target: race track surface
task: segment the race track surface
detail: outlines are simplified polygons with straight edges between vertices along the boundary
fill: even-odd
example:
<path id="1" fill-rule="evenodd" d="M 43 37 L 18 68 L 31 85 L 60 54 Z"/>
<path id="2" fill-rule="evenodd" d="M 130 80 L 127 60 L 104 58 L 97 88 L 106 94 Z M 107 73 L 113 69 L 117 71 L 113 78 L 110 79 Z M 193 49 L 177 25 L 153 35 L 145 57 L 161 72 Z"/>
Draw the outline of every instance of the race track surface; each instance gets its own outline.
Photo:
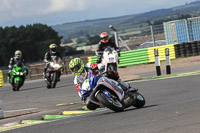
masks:
<path id="1" fill-rule="evenodd" d="M 108 109 L 80 115 L 74 117 L 66 118 L 49 122 L 20 128 L 11 130 L 4 132 L 23 133 L 34 133 L 38 132 L 43 133 L 110 133 L 195 133 L 199 132 L 200 122 L 200 105 L 199 107 L 200 99 L 200 75 L 195 75 L 189 76 L 174 78 L 145 81 L 130 83 L 133 87 L 139 88 L 139 92 L 146 98 L 146 104 L 144 108 L 138 109 L 131 107 L 125 110 L 124 112 L 116 113 Z M 13 92 L 8 84 L 0 90 L 0 98 L 3 104 L 3 109 L 8 111 L 13 110 L 31 108 L 38 108 L 46 106 L 49 106 L 61 103 L 80 102 L 77 92 L 73 84 L 73 76 L 63 76 L 57 88 L 49 90 L 45 88 L 45 84 L 43 80 L 38 80 L 26 83 L 19 92 Z"/>

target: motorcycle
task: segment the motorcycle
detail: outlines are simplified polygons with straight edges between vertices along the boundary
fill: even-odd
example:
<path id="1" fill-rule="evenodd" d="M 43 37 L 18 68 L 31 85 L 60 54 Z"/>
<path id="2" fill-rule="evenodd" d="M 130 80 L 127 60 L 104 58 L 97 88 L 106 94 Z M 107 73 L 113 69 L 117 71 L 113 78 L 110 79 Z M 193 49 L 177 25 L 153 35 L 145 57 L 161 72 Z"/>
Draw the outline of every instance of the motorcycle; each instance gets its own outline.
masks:
<path id="1" fill-rule="evenodd" d="M 118 67 L 118 55 L 117 51 L 110 47 L 106 47 L 108 48 L 104 48 L 106 49 L 102 52 L 97 51 L 96 54 L 97 55 L 102 55 L 102 62 L 105 66 L 105 71 L 111 71 L 115 70 L 117 73 Z"/>
<path id="2" fill-rule="evenodd" d="M 10 79 L 9 79 L 11 84 L 13 88 L 13 91 L 19 91 L 20 87 L 23 86 L 25 79 L 25 78 L 27 74 L 27 69 L 22 63 L 18 63 L 14 65 L 11 71 L 11 74 Z"/>
<path id="3" fill-rule="evenodd" d="M 57 57 L 55 57 L 55 59 L 54 57 L 50 63 L 49 61 L 49 65 L 46 72 L 46 76 L 45 81 L 47 85 L 47 87 L 48 89 L 53 88 L 55 88 L 59 78 L 61 74 L 61 72 L 63 68 L 63 66 L 61 58 Z"/>
<path id="4" fill-rule="evenodd" d="M 98 107 L 106 107 L 116 112 L 120 112 L 127 108 L 131 106 L 133 106 L 137 108 L 142 108 L 145 104 L 145 98 L 137 91 L 139 90 L 131 91 L 124 91 L 117 81 L 110 79 L 101 75 L 92 75 L 90 71 L 89 76 L 89 78 L 84 81 L 82 85 L 82 89 L 81 94 L 82 92 L 82 97 L 87 106 L 87 108 L 93 110 L 97 108 Z"/>

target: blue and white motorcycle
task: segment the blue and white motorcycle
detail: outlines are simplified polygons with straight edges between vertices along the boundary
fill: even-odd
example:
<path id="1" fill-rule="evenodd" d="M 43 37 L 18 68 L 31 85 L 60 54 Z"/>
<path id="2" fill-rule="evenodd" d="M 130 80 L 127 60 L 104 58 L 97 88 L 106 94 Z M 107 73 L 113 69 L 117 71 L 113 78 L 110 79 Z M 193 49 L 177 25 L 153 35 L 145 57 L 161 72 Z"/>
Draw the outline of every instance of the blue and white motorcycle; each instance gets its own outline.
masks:
<path id="1" fill-rule="evenodd" d="M 92 75 L 90 71 L 89 75 L 89 79 L 86 79 L 82 85 L 82 89 L 81 91 L 82 97 L 87 105 L 87 108 L 93 110 L 99 107 L 106 107 L 116 112 L 120 112 L 127 108 L 131 106 L 133 106 L 137 108 L 142 108 L 145 104 L 145 98 L 137 91 L 139 90 L 133 91 L 135 92 L 123 91 L 123 90 L 117 81 L 116 81 L 100 75 Z"/>

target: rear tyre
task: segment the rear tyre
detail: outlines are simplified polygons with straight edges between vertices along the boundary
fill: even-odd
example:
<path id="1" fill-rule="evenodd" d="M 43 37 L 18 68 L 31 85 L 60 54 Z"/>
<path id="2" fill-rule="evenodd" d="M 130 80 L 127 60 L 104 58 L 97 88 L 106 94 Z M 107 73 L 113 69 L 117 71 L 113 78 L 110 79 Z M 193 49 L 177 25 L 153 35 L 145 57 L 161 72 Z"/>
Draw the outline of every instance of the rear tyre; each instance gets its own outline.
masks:
<path id="1" fill-rule="evenodd" d="M 100 103 L 101 103 L 106 107 L 116 112 L 120 112 L 124 110 L 123 106 L 118 99 L 110 98 L 109 98 L 103 93 L 98 93 L 96 97 Z"/>

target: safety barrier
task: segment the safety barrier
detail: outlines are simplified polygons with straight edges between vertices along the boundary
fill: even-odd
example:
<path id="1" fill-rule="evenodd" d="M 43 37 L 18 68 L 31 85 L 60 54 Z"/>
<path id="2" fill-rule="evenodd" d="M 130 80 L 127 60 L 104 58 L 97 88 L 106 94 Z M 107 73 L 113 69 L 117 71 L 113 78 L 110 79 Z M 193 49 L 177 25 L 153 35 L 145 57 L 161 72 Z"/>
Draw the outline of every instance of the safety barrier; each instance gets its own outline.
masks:
<path id="1" fill-rule="evenodd" d="M 168 48 L 169 48 L 170 59 L 174 59 L 176 58 L 175 55 L 174 44 L 170 45 L 167 45 L 155 47 L 148 48 L 136 50 L 129 51 L 123 52 L 120 53 L 119 62 L 119 67 L 129 66 L 130 65 L 143 64 L 148 63 L 155 62 L 155 60 L 154 49 L 158 49 L 160 58 L 161 61 L 165 60 L 165 49 Z M 97 56 L 92 56 L 94 57 L 88 57 L 88 62 L 95 63 L 96 63 L 97 60 Z"/>
<path id="2" fill-rule="evenodd" d="M 172 45 L 165 45 L 157 47 L 154 47 L 148 48 L 148 51 L 149 63 L 154 62 L 155 62 L 154 48 L 155 49 L 159 50 L 158 51 L 158 53 L 160 61 L 162 61 L 166 60 L 165 51 L 166 48 L 169 48 L 169 51 L 170 59 L 175 59 L 176 58 L 175 53 L 174 44 L 170 44 Z"/>
<path id="3" fill-rule="evenodd" d="M 200 41 L 194 41 L 192 42 L 185 43 L 175 44 L 174 46 L 175 48 L 176 58 L 181 57 L 186 57 L 191 56 L 200 55 Z"/>
<path id="4" fill-rule="evenodd" d="M 2 103 L 0 99 L 0 119 L 4 118 L 4 116 L 2 108 Z"/>
<path id="5" fill-rule="evenodd" d="M 136 50 L 129 51 L 123 52 L 120 53 L 121 56 L 119 58 L 119 67 L 122 67 L 132 65 L 140 64 L 151 63 L 155 62 L 154 48 L 155 49 L 157 49 L 159 55 L 160 61 L 162 61 L 166 60 L 165 51 L 166 47 L 167 48 L 169 49 L 169 53 L 170 59 L 174 59 L 179 57 L 195 55 L 200 55 L 200 41 L 196 41 L 194 42 L 193 42 L 177 44 L 166 45 L 148 48 Z M 44 63 L 37 63 L 39 64 L 34 64 L 30 65 L 30 70 L 31 70 L 30 74 L 30 78 L 32 79 L 37 78 L 41 78 L 42 76 L 44 65 Z M 79 57 L 86 63 L 88 62 L 95 63 L 97 62 L 97 56 L 85 57 L 87 56 L 83 57 Z M 66 64 L 65 68 L 65 72 L 66 74 L 70 74 L 71 73 L 68 66 L 70 60 L 69 58 L 64 60 L 65 64 Z"/>
<path id="6" fill-rule="evenodd" d="M 4 81 L 3 74 L 2 70 L 0 70 L 0 87 L 3 87 L 4 85 Z"/>

